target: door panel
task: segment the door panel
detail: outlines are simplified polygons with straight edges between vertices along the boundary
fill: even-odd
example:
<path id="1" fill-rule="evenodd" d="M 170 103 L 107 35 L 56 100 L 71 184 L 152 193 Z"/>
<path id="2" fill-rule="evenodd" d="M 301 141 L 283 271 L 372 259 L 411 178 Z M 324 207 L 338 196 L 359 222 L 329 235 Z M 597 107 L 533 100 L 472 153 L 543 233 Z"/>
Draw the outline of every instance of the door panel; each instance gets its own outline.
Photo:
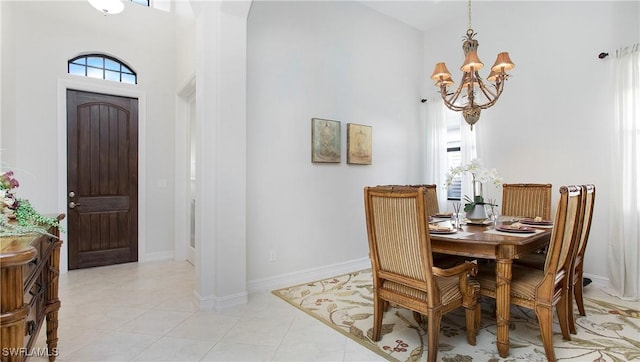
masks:
<path id="1" fill-rule="evenodd" d="M 71 90 L 67 90 L 67 168 L 69 269 L 74 269 L 137 261 L 138 251 L 138 181 L 138 104 L 137 99 Z"/>

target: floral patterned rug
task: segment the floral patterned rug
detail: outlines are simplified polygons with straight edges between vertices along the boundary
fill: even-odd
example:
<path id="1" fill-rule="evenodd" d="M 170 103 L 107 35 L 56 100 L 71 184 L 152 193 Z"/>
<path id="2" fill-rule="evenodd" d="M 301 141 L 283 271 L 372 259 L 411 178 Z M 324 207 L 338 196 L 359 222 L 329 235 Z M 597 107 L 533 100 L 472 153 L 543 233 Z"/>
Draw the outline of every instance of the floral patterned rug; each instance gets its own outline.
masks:
<path id="1" fill-rule="evenodd" d="M 377 343 L 371 340 L 373 304 L 372 275 L 369 269 L 327 279 L 273 291 L 274 294 L 387 359 L 393 361 L 426 361 L 428 347 L 426 333 L 415 320 L 411 311 L 391 306 L 384 315 L 381 340 Z M 607 302 L 585 298 L 586 317 L 577 316 L 577 335 L 572 335 L 572 341 L 563 341 L 558 323 L 554 323 L 554 343 L 556 356 L 559 361 L 640 361 L 640 311 L 628 309 Z M 447 362 L 462 361 L 546 361 L 535 313 L 525 308 L 513 306 L 511 312 L 510 339 L 510 354 L 505 360 L 499 357 L 496 346 L 496 322 L 491 317 L 494 306 L 492 298 L 482 298 L 482 322 L 476 346 L 469 345 L 466 340 L 464 313 L 462 309 L 447 314 L 443 318 L 439 340 L 438 360 Z"/>

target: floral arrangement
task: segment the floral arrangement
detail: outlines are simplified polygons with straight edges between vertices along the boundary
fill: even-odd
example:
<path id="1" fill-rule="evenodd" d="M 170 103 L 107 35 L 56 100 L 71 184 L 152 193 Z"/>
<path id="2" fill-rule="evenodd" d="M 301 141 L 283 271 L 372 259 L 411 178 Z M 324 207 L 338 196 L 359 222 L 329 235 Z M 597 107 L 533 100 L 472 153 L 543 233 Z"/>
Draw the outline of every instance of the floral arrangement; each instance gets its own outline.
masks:
<path id="1" fill-rule="evenodd" d="M 41 233 L 48 234 L 47 229 L 49 226 L 60 227 L 58 219 L 43 216 L 35 210 L 28 200 L 16 197 L 15 189 L 20 186 L 18 180 L 14 178 L 14 171 L 7 171 L 0 174 L 0 236 L 10 236 L 23 235 L 33 233 Z M 10 221 L 15 218 L 15 222 Z"/>
<path id="2" fill-rule="evenodd" d="M 491 182 L 497 187 L 501 186 L 504 180 L 498 174 L 495 168 L 490 170 L 483 167 L 482 162 L 477 158 L 464 165 L 460 165 L 456 167 L 452 167 L 446 175 L 446 186 L 447 188 L 451 186 L 454 178 L 468 172 L 472 174 L 473 180 L 475 182 L 479 182 L 484 183 Z"/>
<path id="3" fill-rule="evenodd" d="M 498 206 L 491 203 L 485 202 L 482 193 L 482 184 L 487 183 L 493 183 L 496 187 L 500 187 L 503 182 L 503 178 L 499 176 L 495 168 L 491 169 L 484 168 L 481 161 L 476 158 L 465 164 L 454 167 L 452 167 L 446 175 L 446 187 L 448 188 L 452 185 L 454 178 L 468 172 L 472 175 L 474 195 L 473 199 L 465 195 L 465 204 L 464 211 L 468 212 L 473 209 L 477 205 L 485 205 Z"/>

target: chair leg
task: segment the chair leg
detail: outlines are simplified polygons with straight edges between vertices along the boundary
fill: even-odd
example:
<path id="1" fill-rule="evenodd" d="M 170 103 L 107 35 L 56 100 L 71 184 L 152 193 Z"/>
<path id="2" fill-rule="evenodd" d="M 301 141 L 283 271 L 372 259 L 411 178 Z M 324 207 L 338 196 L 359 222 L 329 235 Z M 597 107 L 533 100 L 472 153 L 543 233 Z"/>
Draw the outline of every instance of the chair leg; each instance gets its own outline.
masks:
<path id="1" fill-rule="evenodd" d="M 581 270 L 578 274 L 578 282 L 574 284 L 574 292 L 577 308 L 578 306 L 579 314 L 582 316 L 586 316 L 583 299 L 583 282 L 582 284 L 583 276 L 582 272 Z"/>
<path id="2" fill-rule="evenodd" d="M 469 344 L 475 346 L 476 344 L 476 337 L 478 329 L 478 320 L 477 316 L 479 313 L 480 305 L 476 304 L 473 308 L 465 308 L 466 325 L 467 335 L 467 340 Z"/>
<path id="3" fill-rule="evenodd" d="M 535 308 L 536 315 L 538 319 L 541 337 L 545 351 L 546 356 L 548 361 L 552 362 L 556 361 L 554 349 L 553 344 L 553 332 L 552 327 L 553 319 L 552 308 L 549 306 L 545 306 L 537 305 Z"/>
<path id="4" fill-rule="evenodd" d="M 569 305 L 568 301 L 569 297 L 568 292 L 561 296 L 556 306 L 556 310 L 562 334 L 564 340 L 571 340 L 569 330 Z"/>
<path id="5" fill-rule="evenodd" d="M 575 290 L 575 283 L 571 283 L 567 297 L 567 316 L 569 332 L 572 334 L 577 334 L 575 321 L 575 317 L 573 305 L 573 297 Z"/>
<path id="6" fill-rule="evenodd" d="M 480 328 L 481 324 L 481 306 L 479 300 L 478 302 L 475 311 L 475 327 L 476 335 L 480 334 L 479 333 Z"/>
<path id="7" fill-rule="evenodd" d="M 439 312 L 434 313 L 430 312 L 428 316 L 428 362 L 435 362 L 437 357 L 438 349 L 438 341 L 439 337 L 442 314 Z"/>
<path id="8" fill-rule="evenodd" d="M 380 335 L 382 324 L 383 314 L 385 310 L 388 303 L 380 298 L 376 294 L 374 297 L 374 319 L 373 324 L 372 339 L 375 341 L 379 341 L 381 336 Z"/>

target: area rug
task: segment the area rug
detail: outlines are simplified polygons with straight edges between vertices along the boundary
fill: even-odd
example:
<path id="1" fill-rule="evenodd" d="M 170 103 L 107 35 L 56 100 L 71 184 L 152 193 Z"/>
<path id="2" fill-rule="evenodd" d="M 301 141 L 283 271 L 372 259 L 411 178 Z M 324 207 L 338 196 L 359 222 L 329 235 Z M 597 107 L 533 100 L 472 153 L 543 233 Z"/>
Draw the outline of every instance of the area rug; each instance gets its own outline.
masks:
<path id="1" fill-rule="evenodd" d="M 371 269 L 273 291 L 273 294 L 361 344 L 388 360 L 395 361 L 426 361 L 428 347 L 426 333 L 414 318 L 413 313 L 405 309 L 391 306 L 384 315 L 381 340 L 375 343 L 371 339 L 371 330 L 373 322 L 373 297 Z M 510 334 L 510 353 L 506 359 L 500 358 L 496 345 L 496 323 L 492 312 L 495 306 L 492 298 L 482 298 L 482 321 L 476 346 L 469 345 L 466 339 L 464 311 L 460 309 L 443 316 L 438 349 L 438 360 L 447 362 L 476 361 L 547 361 L 539 335 L 537 320 L 533 311 L 515 306 L 511 309 Z M 562 340 L 558 322 L 554 323 L 554 344 L 556 356 L 559 361 L 625 361 L 640 360 L 640 311 L 627 309 L 604 301 L 585 298 L 586 317 L 577 316 L 577 334 L 569 341 Z"/>

